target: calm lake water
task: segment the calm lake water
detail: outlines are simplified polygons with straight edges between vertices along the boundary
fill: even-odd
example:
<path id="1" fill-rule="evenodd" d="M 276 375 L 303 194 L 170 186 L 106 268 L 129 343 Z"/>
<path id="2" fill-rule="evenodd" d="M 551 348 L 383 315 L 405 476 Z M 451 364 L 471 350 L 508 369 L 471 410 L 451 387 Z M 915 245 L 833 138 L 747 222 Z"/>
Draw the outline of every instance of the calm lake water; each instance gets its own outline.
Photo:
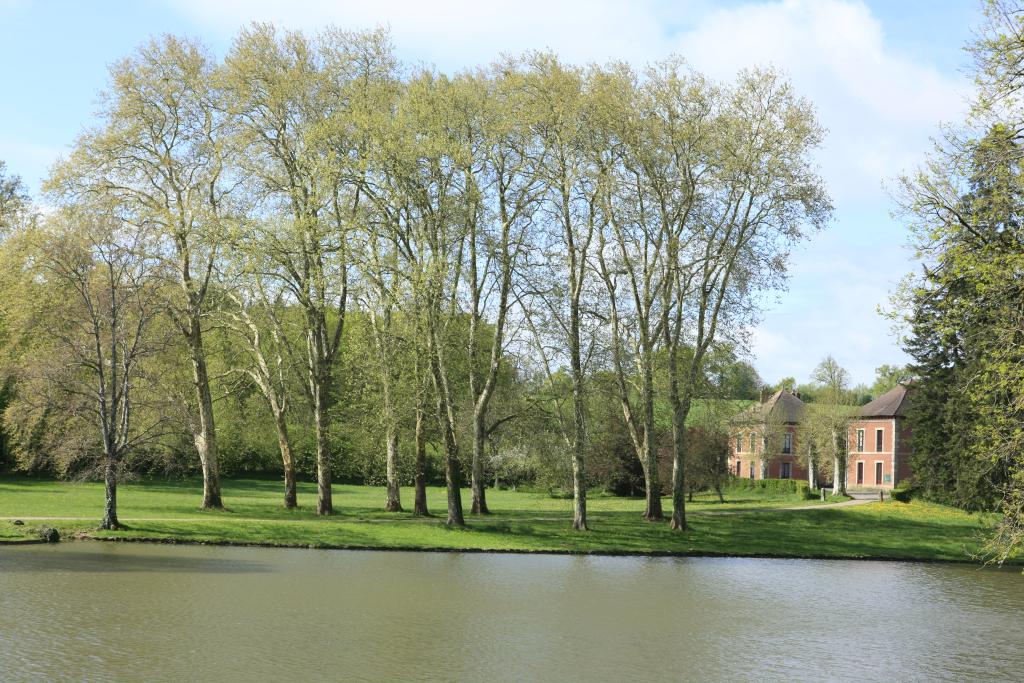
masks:
<path id="1" fill-rule="evenodd" d="M 904 563 L 700 558 L 668 559 L 289 550 L 82 543 L 0 548 L 0 681 L 188 681 L 609 680 L 1020 680 L 1024 672 L 1024 580 L 1019 571 L 980 570 L 972 567 Z"/>

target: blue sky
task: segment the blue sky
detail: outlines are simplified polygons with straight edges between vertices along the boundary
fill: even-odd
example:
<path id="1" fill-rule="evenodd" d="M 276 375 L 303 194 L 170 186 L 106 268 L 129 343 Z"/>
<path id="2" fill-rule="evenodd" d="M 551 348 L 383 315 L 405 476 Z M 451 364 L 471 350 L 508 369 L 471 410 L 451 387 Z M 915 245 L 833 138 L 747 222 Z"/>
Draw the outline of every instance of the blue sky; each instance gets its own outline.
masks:
<path id="1" fill-rule="evenodd" d="M 829 134 L 817 159 L 836 205 L 836 221 L 793 254 L 790 286 L 772 304 L 752 333 L 752 361 L 767 382 L 791 375 L 803 382 L 820 359 L 830 353 L 852 372 L 854 381 L 872 382 L 875 366 L 906 361 L 888 322 L 876 313 L 901 276 L 913 267 L 904 228 L 890 216 L 891 202 L 882 185 L 920 161 L 940 123 L 961 120 L 971 91 L 963 47 L 980 18 L 979 4 L 971 0 L 726 0 L 521 0 L 491 5 L 474 0 L 349 2 L 345 0 L 164 0 L 151 2 L 0 0 L 0 157 L 35 190 L 50 165 L 89 123 L 108 65 L 157 32 L 185 33 L 199 38 L 222 55 L 238 27 L 253 20 L 273 20 L 284 26 L 314 30 L 330 23 L 349 28 L 390 25 L 399 55 L 406 61 L 432 63 L 447 71 L 486 62 L 500 53 L 550 47 L 572 62 L 625 59 L 639 65 L 678 52 L 705 73 L 724 80 L 745 66 L 770 63 L 787 71 L 798 90 L 813 101 Z"/>

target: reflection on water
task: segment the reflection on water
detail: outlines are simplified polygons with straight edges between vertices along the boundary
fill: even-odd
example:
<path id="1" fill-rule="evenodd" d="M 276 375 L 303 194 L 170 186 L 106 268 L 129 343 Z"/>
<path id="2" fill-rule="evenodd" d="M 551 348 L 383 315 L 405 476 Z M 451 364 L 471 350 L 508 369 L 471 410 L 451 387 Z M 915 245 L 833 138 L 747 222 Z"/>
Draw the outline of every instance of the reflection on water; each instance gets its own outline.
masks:
<path id="1" fill-rule="evenodd" d="M 7 572 L 111 573 L 122 572 L 157 572 L 161 573 L 186 572 L 199 574 L 218 573 L 241 573 L 267 571 L 269 566 L 255 557 L 245 559 L 237 557 L 209 557 L 189 553 L 155 554 L 148 552 L 120 552 L 96 543 L 83 547 L 63 545 L 44 553 L 0 553 L 0 573 Z"/>
<path id="2" fill-rule="evenodd" d="M 1016 571 L 979 570 L 973 567 L 899 563 L 703 558 L 618 558 L 289 550 L 68 542 L 58 546 L 0 547 L 0 680 L 189 680 L 193 681 L 298 680 L 646 680 L 1017 680 L 1024 669 L 1024 578 Z"/>

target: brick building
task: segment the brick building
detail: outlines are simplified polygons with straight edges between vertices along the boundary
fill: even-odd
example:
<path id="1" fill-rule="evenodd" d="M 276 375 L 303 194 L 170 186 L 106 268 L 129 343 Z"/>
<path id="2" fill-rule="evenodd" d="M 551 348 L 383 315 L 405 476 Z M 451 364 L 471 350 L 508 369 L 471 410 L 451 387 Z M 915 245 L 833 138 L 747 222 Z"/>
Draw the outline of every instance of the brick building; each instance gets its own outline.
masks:
<path id="1" fill-rule="evenodd" d="M 813 404 L 805 404 L 798 395 L 783 389 L 744 410 L 733 421 L 730 436 L 729 471 L 734 476 L 753 479 L 771 478 L 808 480 L 806 460 L 798 456 L 801 420 Z M 847 487 L 850 491 L 892 489 L 910 476 L 911 431 L 905 420 L 911 387 L 901 384 L 858 409 L 849 422 L 846 446 L 847 452 Z M 815 481 L 814 485 L 829 484 L 829 481 Z"/>
<path id="2" fill-rule="evenodd" d="M 910 476 L 911 431 L 905 420 L 911 388 L 901 384 L 860 408 L 857 416 L 849 422 L 847 466 L 847 488 L 851 490 L 866 489 L 891 489 Z"/>
<path id="3" fill-rule="evenodd" d="M 734 426 L 731 432 L 729 466 L 731 475 L 753 479 L 771 478 L 790 479 L 807 479 L 807 472 L 797 456 L 799 423 L 806 407 L 797 395 L 784 389 L 745 409 L 734 421 Z"/>

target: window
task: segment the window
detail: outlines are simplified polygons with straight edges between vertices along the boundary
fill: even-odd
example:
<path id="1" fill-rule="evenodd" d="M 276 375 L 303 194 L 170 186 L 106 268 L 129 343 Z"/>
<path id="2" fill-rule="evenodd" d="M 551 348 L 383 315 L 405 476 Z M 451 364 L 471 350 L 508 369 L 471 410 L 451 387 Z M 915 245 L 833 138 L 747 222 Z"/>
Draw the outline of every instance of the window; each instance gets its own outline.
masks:
<path id="1" fill-rule="evenodd" d="M 786 462 L 782 462 L 780 468 L 780 479 L 790 479 L 792 476 L 792 463 Z"/>
<path id="2" fill-rule="evenodd" d="M 883 429 L 879 428 L 876 429 L 875 442 L 875 448 L 876 452 L 881 452 L 883 449 Z"/>
<path id="3" fill-rule="evenodd" d="M 875 484 L 879 486 L 882 482 L 882 478 L 883 464 L 881 461 L 876 461 L 875 466 Z"/>
<path id="4" fill-rule="evenodd" d="M 742 475 L 742 461 L 738 460 L 737 459 L 736 466 L 736 471 L 735 473 L 737 477 L 741 477 Z"/>
<path id="5" fill-rule="evenodd" d="M 742 443 L 741 445 L 742 437 L 738 434 L 735 439 L 735 449 L 736 453 L 740 453 L 742 449 Z"/>
<path id="6" fill-rule="evenodd" d="M 749 452 L 754 453 L 756 452 L 756 434 L 752 432 L 749 435 Z"/>
<path id="7" fill-rule="evenodd" d="M 865 431 L 864 429 L 857 429 L 857 452 L 864 452 Z"/>
<path id="8" fill-rule="evenodd" d="M 864 461 L 858 461 L 857 464 L 856 477 L 856 481 L 857 485 L 863 485 L 864 477 Z"/>
<path id="9" fill-rule="evenodd" d="M 749 476 L 750 480 L 755 478 L 755 464 L 753 460 L 751 460 L 749 464 Z"/>
<path id="10" fill-rule="evenodd" d="M 791 454 L 793 446 L 793 433 L 785 433 L 783 439 L 782 454 Z"/>

